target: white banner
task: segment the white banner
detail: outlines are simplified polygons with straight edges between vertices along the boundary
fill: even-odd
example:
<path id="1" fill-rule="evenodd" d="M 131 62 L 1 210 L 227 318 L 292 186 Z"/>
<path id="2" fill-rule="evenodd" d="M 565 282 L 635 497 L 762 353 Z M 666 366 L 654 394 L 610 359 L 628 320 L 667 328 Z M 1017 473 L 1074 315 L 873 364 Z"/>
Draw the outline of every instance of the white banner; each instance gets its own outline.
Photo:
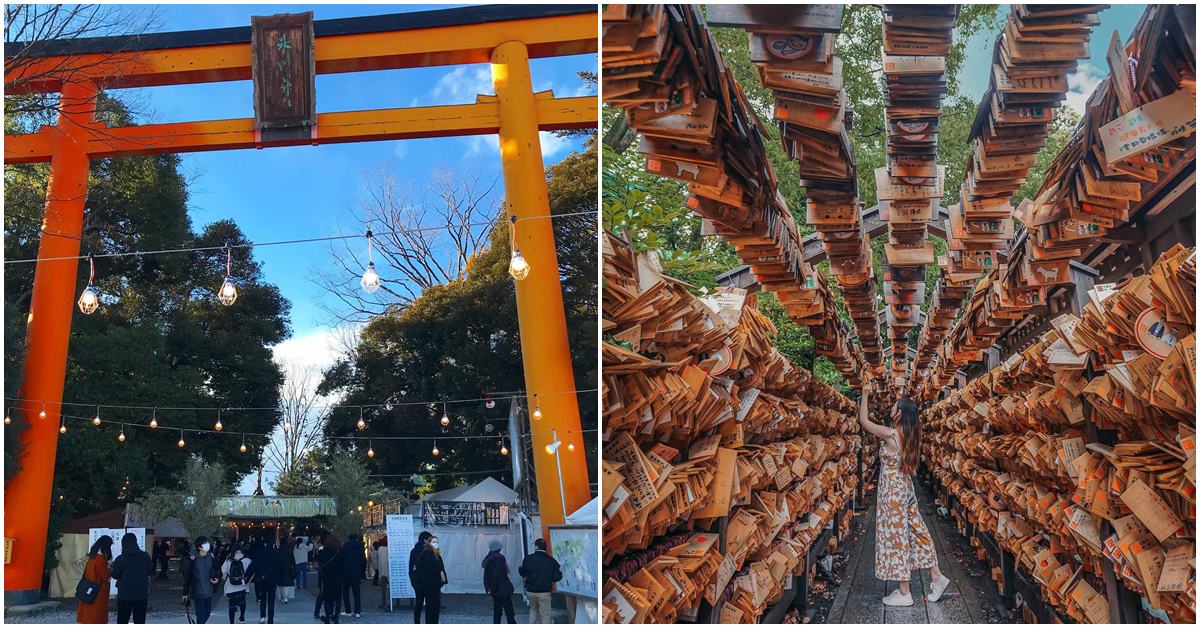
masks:
<path id="1" fill-rule="evenodd" d="M 390 598 L 415 598 L 415 594 L 412 588 L 408 573 L 409 567 L 409 553 L 414 543 L 413 515 L 387 514 L 386 519 L 386 526 L 388 541 L 388 567 L 390 594 Z"/>
<path id="2" fill-rule="evenodd" d="M 146 528 L 90 528 L 88 545 L 89 549 L 103 536 L 108 536 L 113 539 L 112 552 L 112 557 L 114 560 L 122 553 L 122 548 L 121 539 L 126 532 L 132 533 L 137 537 L 138 545 L 143 551 L 146 551 Z M 110 578 L 110 595 L 117 595 L 116 581 Z"/>

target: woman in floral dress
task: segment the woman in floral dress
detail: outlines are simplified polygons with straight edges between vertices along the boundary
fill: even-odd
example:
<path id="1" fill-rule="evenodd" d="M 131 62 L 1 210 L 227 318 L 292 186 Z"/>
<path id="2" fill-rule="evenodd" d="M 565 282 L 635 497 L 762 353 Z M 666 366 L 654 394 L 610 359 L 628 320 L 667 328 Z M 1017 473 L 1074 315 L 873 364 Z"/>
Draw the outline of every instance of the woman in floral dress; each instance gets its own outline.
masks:
<path id="1" fill-rule="evenodd" d="M 916 404 L 911 398 L 903 397 L 894 404 L 891 414 L 896 429 L 872 423 L 867 416 L 871 386 L 870 381 L 863 387 L 858 420 L 865 430 L 883 441 L 880 454 L 881 472 L 877 493 L 876 578 L 899 581 L 899 588 L 881 600 L 886 606 L 911 606 L 914 602 L 908 585 L 912 570 L 929 568 L 932 578 L 931 593 L 925 597 L 930 602 L 937 602 L 951 582 L 939 569 L 932 539 L 918 509 L 911 477 L 916 471 L 919 461 L 920 425 Z"/>

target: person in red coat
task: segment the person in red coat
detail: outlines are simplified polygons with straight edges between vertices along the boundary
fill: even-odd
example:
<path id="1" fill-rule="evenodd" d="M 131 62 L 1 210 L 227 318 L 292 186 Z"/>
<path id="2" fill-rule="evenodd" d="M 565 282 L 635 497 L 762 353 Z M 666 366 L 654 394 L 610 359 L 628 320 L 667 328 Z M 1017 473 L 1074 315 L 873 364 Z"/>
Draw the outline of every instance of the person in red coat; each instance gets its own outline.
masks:
<path id="1" fill-rule="evenodd" d="M 109 606 L 110 572 L 109 561 L 111 560 L 113 539 L 106 535 L 100 537 L 93 545 L 88 553 L 88 561 L 84 570 L 83 577 L 98 585 L 96 599 L 90 604 L 79 601 L 77 611 L 77 624 L 107 624 L 109 619 Z"/>

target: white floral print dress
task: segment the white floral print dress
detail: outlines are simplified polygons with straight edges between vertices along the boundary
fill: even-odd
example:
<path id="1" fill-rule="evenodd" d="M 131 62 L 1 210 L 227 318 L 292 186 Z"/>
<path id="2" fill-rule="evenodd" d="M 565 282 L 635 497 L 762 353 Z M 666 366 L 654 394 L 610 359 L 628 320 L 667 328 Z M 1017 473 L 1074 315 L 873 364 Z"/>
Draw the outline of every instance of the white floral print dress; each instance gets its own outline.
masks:
<path id="1" fill-rule="evenodd" d="M 882 580 L 905 581 L 910 579 L 912 570 L 937 567 L 936 555 L 932 539 L 919 512 L 911 478 L 900 470 L 900 452 L 885 446 L 880 448 L 881 474 L 877 495 L 876 577 Z"/>

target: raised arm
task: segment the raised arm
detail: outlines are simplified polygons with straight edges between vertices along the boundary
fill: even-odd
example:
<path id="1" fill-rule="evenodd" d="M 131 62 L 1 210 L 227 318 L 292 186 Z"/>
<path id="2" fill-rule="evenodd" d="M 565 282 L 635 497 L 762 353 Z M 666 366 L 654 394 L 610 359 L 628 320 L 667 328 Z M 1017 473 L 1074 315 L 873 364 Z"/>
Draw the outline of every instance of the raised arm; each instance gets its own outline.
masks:
<path id="1" fill-rule="evenodd" d="M 870 421 L 868 407 L 872 383 L 868 380 L 863 386 L 860 400 L 858 421 L 864 429 L 871 434 L 881 439 L 887 440 L 891 438 L 892 432 L 891 428 L 879 425 Z"/>

